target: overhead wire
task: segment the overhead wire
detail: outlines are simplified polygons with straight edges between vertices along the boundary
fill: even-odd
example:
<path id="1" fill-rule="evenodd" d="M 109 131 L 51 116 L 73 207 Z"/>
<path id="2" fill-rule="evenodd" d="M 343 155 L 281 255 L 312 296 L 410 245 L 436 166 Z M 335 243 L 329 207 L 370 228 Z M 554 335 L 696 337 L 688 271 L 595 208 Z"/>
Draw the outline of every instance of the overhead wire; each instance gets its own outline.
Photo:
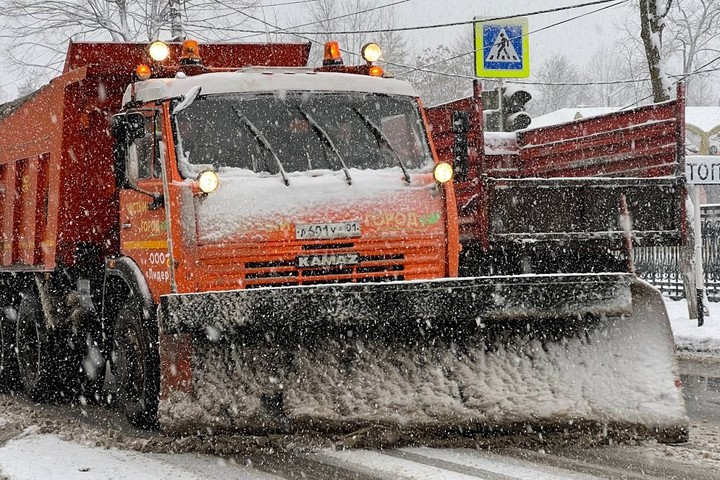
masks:
<path id="1" fill-rule="evenodd" d="M 296 35 L 316 35 L 320 33 L 330 35 L 349 35 L 375 33 L 389 33 L 450 27 L 474 24 L 478 20 L 466 20 L 453 22 L 411 26 L 373 29 L 353 30 L 342 30 L 321 32 L 313 31 L 296 31 L 288 32 Z M 619 0 L 598 0 L 581 4 L 558 7 L 526 13 L 484 18 L 483 21 L 498 21 L 557 12 L 602 4 L 617 2 Z M 239 31 L 250 33 L 265 34 L 264 30 L 251 30 L 239 29 Z M 295 27 L 289 27 L 287 28 L 275 27 L 285 32 Z M 628 2 L 630 0 L 622 0 L 618 3 Z M 257 18 L 251 17 L 259 21 L 263 22 Z"/>
<path id="2" fill-rule="evenodd" d="M 320 44 L 322 43 L 308 36 L 309 35 L 316 35 L 325 34 L 325 32 L 315 32 L 307 33 L 297 32 L 291 29 L 297 27 L 289 27 L 285 28 L 271 23 L 263 19 L 240 10 L 237 10 L 238 13 L 252 20 L 254 20 L 268 27 L 275 29 L 274 31 L 260 30 L 232 29 L 234 31 L 238 31 L 247 33 L 250 32 L 254 35 L 249 35 L 241 38 L 245 38 L 259 34 L 265 35 L 283 33 L 296 36 L 311 43 Z M 330 21 L 338 19 L 357 15 L 393 6 L 410 1 L 411 0 L 398 0 L 393 3 L 377 6 L 363 10 L 330 18 L 322 21 Z M 228 7 L 228 5 L 218 0 L 221 5 Z M 355 54 L 355 52 L 350 52 L 342 50 L 345 53 Z M 312 22 L 311 24 L 318 22 Z"/>
<path id="3" fill-rule="evenodd" d="M 284 28 L 273 25 L 263 20 L 260 22 L 277 30 L 265 33 L 271 34 L 286 33 L 299 36 L 293 29 L 310 26 L 320 23 L 332 21 L 362 14 L 390 7 L 409 2 L 411 0 L 399 0 L 388 4 L 380 5 L 346 14 L 339 15 L 318 21 L 309 22 L 302 24 Z M 319 31 L 321 32 L 313 32 L 312 35 L 325 35 L 326 32 Z M 244 36 L 240 38 L 246 38 L 256 36 L 258 33 L 252 33 L 249 35 Z M 247 33 L 249 32 L 246 30 L 239 30 Z M 250 18 L 260 20 L 253 17 L 247 16 Z"/>
<path id="4" fill-rule="evenodd" d="M 244 12 L 238 12 L 243 15 L 264 25 L 274 28 L 273 33 L 265 30 L 239 30 L 256 34 L 271 34 L 284 33 L 297 36 L 303 39 L 317 44 L 321 43 L 306 35 L 337 35 L 404 31 L 431 28 L 439 28 L 458 25 L 475 24 L 477 20 L 428 25 L 421 26 L 363 30 L 359 31 L 311 32 L 299 32 L 293 29 L 314 24 L 320 22 L 314 22 L 288 27 L 280 27 L 264 20 Z M 603 10 L 626 3 L 630 0 L 596 0 L 596 1 L 520 14 L 487 18 L 481 20 L 486 22 L 538 15 L 555 12 L 597 5 L 605 5 L 598 9 L 575 16 L 535 30 L 526 34 L 536 33 Z M 474 79 L 474 76 L 429 70 L 424 67 L 411 66 L 382 59 L 385 64 L 409 69 L 397 75 L 405 75 L 414 71 L 419 71 L 452 77 Z M 410 0 L 401 0 L 395 2 L 352 13 L 334 17 L 328 21 L 356 15 L 406 2 Z M 429 65 L 439 64 L 462 56 L 474 54 L 475 50 Z M 351 52 L 341 49 L 345 53 L 357 55 L 357 52 Z"/>
<path id="5" fill-rule="evenodd" d="M 282 2 L 271 4 L 264 5 L 266 4 L 259 5 L 262 7 L 268 7 L 283 6 L 287 5 L 300 4 L 311 3 L 319 1 L 320 0 L 294 0 L 290 1 Z"/>
<path id="6" fill-rule="evenodd" d="M 398 63 L 387 61 L 384 63 L 400 67 L 407 67 L 408 70 L 399 72 L 398 76 L 406 75 L 416 71 L 446 76 L 456 78 L 476 79 L 476 76 L 433 70 L 427 68 L 466 56 L 475 54 L 478 50 L 474 50 L 456 55 L 421 67 L 412 67 Z M 582 82 L 542 82 L 524 81 L 505 79 L 506 83 L 522 85 L 574 86 L 618 85 L 625 84 L 632 84 L 650 81 L 648 77 L 638 79 L 626 79 L 602 81 Z M 626 2 L 626 0 L 620 0 L 610 5 L 606 5 L 598 9 L 568 18 L 523 34 L 525 36 L 540 32 L 586 16 L 592 15 L 601 11 L 618 6 Z M 693 71 L 682 75 L 672 74 L 668 76 L 679 79 L 673 83 L 677 83 L 691 76 L 711 72 L 720 71 L 720 67 L 711 69 L 704 69 L 714 62 L 720 60 L 720 55 L 714 59 L 704 64 Z M 636 104 L 651 97 L 652 95 L 638 100 Z"/>
<path id="7" fill-rule="evenodd" d="M 627 0 L 620 0 L 610 5 L 606 5 L 598 9 L 575 16 L 546 26 L 535 30 L 529 31 L 522 36 L 528 36 L 568 22 L 606 10 L 627 2 Z M 414 67 L 406 66 L 410 70 L 401 72 L 397 75 L 404 75 L 418 70 L 430 73 L 444 74 L 441 72 L 436 72 L 424 70 L 424 68 L 430 67 L 466 56 L 476 54 L 478 50 L 474 49 L 471 51 L 460 54 L 429 64 L 427 64 L 422 67 Z M 390 62 L 386 62 L 386 63 L 397 66 L 405 66 L 401 64 L 394 64 Z M 474 76 L 470 78 L 475 78 Z"/>

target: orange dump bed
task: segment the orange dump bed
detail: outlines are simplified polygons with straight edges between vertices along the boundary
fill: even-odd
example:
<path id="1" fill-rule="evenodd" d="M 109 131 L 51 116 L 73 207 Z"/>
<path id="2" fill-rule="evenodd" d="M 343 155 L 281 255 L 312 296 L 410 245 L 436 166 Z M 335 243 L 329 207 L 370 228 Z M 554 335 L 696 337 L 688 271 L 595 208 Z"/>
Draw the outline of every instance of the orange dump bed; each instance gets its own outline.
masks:
<path id="1" fill-rule="evenodd" d="M 148 60 L 146 53 L 147 44 L 109 43 L 70 43 L 62 75 L 32 94 L 0 106 L 0 128 L 4 135 L 0 147 L 0 269 L 50 271 L 58 265 L 74 264 L 78 251 L 90 248 L 102 255 L 118 252 L 118 212 L 113 160 L 114 141 L 109 129 L 112 116 L 120 110 L 123 92 L 132 81 L 135 66 Z M 309 44 L 212 44 L 201 46 L 204 64 L 209 68 L 229 69 L 252 65 L 287 66 L 305 66 L 309 55 Z M 158 76 L 175 74 L 161 65 L 153 73 Z M 180 44 L 170 44 L 171 56 L 179 56 Z"/>

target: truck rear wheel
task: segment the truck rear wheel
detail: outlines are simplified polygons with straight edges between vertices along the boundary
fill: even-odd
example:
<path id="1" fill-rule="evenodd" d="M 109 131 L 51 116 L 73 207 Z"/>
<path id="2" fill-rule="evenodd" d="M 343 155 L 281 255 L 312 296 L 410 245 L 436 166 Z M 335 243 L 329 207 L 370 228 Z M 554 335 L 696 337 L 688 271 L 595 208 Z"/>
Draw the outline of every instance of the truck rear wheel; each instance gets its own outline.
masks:
<path id="1" fill-rule="evenodd" d="M 119 401 L 124 414 L 133 425 L 146 428 L 156 426 L 159 385 L 159 364 L 157 342 L 143 324 L 139 305 L 130 299 L 119 310 L 114 327 L 112 360 L 113 372 L 117 382 Z"/>
<path id="2" fill-rule="evenodd" d="M 31 291 L 25 291 L 22 295 L 22 299 L 19 306 L 16 330 L 16 339 L 19 375 L 22 384 L 27 395 L 34 400 L 39 401 L 48 399 L 54 393 L 54 374 L 52 364 L 50 341 L 39 300 L 36 294 Z"/>

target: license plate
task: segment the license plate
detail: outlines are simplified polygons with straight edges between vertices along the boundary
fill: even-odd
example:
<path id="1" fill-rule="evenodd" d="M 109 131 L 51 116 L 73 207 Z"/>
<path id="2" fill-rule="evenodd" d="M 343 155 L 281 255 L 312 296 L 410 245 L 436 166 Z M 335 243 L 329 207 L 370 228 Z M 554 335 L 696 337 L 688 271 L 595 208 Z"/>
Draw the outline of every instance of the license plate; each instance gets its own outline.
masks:
<path id="1" fill-rule="evenodd" d="M 318 223 L 296 224 L 296 239 L 300 240 L 317 239 L 333 239 L 359 237 L 361 233 L 359 221 L 346 221 L 348 222 L 326 223 Z"/>

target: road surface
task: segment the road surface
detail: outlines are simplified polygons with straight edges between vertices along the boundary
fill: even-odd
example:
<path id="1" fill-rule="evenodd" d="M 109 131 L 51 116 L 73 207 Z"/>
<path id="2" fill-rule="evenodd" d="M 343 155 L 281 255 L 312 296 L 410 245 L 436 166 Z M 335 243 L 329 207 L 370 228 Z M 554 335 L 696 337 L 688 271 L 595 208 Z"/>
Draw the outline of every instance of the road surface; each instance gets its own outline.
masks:
<path id="1" fill-rule="evenodd" d="M 0 395 L 0 477 L 10 480 L 61 479 L 176 479 L 180 480 L 225 479 L 444 479 L 674 479 L 710 480 L 720 478 L 720 359 L 694 357 L 681 359 L 680 365 L 688 413 L 691 420 L 690 442 L 678 445 L 666 445 L 653 442 L 613 445 L 601 436 L 582 439 L 569 435 L 565 441 L 548 441 L 540 435 L 530 435 L 522 442 L 511 445 L 468 439 L 458 448 L 339 449 L 327 439 L 304 437 L 222 437 L 202 436 L 178 438 L 132 428 L 112 409 L 97 406 L 35 405 L 24 397 Z M 44 460 L 35 465 L 34 455 Z"/>

